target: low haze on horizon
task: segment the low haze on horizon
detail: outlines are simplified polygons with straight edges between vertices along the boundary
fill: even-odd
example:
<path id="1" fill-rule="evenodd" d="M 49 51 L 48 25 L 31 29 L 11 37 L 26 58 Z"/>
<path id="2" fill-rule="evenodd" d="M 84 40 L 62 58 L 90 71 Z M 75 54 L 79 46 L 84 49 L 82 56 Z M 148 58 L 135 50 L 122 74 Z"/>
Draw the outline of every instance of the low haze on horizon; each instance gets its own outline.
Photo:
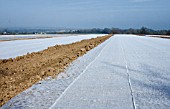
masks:
<path id="1" fill-rule="evenodd" d="M 154 29 L 170 29 L 170 0 L 0 0 L 0 28 L 13 27 L 53 27 L 76 28 L 102 28 L 107 27 L 128 28 L 139 28 L 143 26 Z"/>

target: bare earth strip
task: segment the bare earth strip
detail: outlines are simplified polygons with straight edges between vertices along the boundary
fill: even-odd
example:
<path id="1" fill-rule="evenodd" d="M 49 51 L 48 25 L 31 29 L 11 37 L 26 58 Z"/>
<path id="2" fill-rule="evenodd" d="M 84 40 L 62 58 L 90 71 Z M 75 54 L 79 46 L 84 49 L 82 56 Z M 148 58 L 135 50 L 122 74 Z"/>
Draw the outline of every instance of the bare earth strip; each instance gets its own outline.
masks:
<path id="1" fill-rule="evenodd" d="M 148 36 L 150 37 L 159 38 L 170 39 L 170 36 L 162 35 L 158 36 Z"/>
<path id="2" fill-rule="evenodd" d="M 54 46 L 42 51 L 21 56 L 17 57 L 14 59 L 0 60 L 0 107 L 13 97 L 34 84 L 39 81 L 49 76 L 54 76 L 62 72 L 68 65 L 79 57 L 86 53 L 88 51 L 95 47 L 106 40 L 107 39 L 113 35 L 108 35 L 102 37 L 94 38 L 87 40 L 83 40 L 80 42 L 64 45 L 58 45 Z"/>

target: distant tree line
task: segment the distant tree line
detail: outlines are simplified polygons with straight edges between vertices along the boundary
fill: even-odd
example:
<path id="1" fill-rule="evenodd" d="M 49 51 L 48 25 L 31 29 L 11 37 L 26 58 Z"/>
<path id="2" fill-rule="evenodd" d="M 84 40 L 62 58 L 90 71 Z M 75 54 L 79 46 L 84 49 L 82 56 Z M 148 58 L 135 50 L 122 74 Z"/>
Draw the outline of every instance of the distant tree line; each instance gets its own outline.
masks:
<path id="1" fill-rule="evenodd" d="M 111 28 L 106 28 L 102 29 L 98 28 L 88 29 L 80 29 L 76 30 L 70 29 L 59 31 L 58 31 L 54 29 L 24 29 L 20 30 L 22 29 L 14 30 L 4 29 L 0 29 L 0 35 L 4 35 L 4 34 L 6 35 L 15 34 L 13 35 L 18 34 L 42 34 L 40 33 L 47 34 L 57 34 L 55 33 L 62 34 L 112 34 L 110 33 L 115 34 L 135 34 L 142 35 L 146 34 L 151 35 L 170 35 L 170 30 L 155 30 L 144 27 L 143 27 L 139 29 L 135 29 L 131 28 L 127 29 Z"/>
<path id="2" fill-rule="evenodd" d="M 99 33 L 106 34 L 112 34 L 110 33 L 115 34 L 141 34 L 156 35 L 170 35 L 170 30 L 155 30 L 144 27 L 143 27 L 139 29 L 135 29 L 131 28 L 127 29 L 111 28 L 107 28 L 101 29 L 97 28 L 89 29 L 85 29 L 77 30 L 69 33 L 85 34 L 94 33 L 94 34 L 96 33 L 101 34 Z"/>

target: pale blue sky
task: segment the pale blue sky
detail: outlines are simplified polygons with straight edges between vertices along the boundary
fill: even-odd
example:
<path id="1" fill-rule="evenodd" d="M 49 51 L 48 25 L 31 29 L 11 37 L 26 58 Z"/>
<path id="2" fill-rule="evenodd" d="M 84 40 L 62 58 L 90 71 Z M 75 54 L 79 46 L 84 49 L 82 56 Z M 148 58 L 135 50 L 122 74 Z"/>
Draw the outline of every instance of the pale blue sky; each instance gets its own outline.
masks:
<path id="1" fill-rule="evenodd" d="M 102 28 L 107 27 L 130 28 L 139 28 L 143 26 L 155 29 L 170 29 L 170 0 L 0 0 L 0 27 L 55 27 L 78 28 L 91 28 L 95 27 Z"/>

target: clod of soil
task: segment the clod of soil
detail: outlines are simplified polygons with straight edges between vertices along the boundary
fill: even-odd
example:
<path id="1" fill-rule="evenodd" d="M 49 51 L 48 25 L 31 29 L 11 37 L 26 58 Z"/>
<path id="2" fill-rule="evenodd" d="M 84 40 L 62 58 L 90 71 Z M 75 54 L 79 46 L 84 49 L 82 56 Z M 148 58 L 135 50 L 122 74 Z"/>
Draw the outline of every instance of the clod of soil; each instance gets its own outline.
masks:
<path id="1" fill-rule="evenodd" d="M 19 56 L 13 59 L 8 59 L 0 60 L 0 107 L 13 97 L 31 86 L 41 80 L 49 76 L 55 76 L 62 72 L 69 64 L 80 56 L 81 56 L 107 39 L 113 35 L 107 35 L 102 37 L 94 38 L 87 40 L 83 40 L 80 42 L 64 45 L 57 45 L 44 50 L 39 52 L 34 52 L 23 56 Z"/>

